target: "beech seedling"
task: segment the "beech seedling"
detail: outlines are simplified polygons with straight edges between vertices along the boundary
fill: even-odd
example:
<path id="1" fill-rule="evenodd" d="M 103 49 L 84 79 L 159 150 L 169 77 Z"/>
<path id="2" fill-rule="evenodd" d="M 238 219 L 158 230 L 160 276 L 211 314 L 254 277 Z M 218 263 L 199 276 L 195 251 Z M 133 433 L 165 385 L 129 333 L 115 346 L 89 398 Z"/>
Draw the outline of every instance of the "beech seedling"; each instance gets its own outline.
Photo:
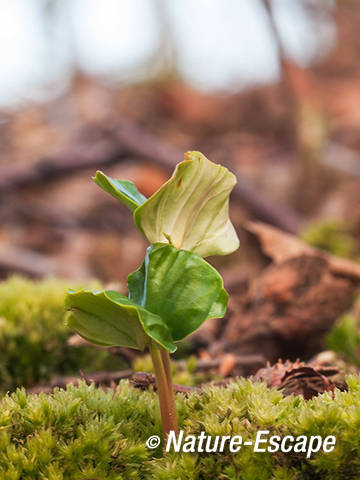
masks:
<path id="1" fill-rule="evenodd" d="M 170 356 L 177 348 L 177 343 L 196 331 L 207 319 L 223 317 L 227 308 L 228 295 L 224 288 L 221 276 L 203 257 L 229 254 L 238 248 L 239 241 L 228 214 L 230 193 L 236 182 L 235 176 L 225 168 L 210 161 L 199 152 L 186 152 L 184 161 L 178 164 L 171 178 L 148 199 L 139 192 L 133 183 L 127 180 L 114 180 L 98 170 L 94 179 L 96 184 L 126 205 L 133 213 L 135 224 L 150 243 L 141 267 L 128 276 L 128 296 L 109 290 L 70 290 L 66 297 L 66 324 L 85 339 L 95 344 L 106 346 L 120 346 L 143 350 L 149 347 L 154 367 L 160 404 L 163 431 L 165 436 L 172 430 L 178 430 L 171 373 Z"/>

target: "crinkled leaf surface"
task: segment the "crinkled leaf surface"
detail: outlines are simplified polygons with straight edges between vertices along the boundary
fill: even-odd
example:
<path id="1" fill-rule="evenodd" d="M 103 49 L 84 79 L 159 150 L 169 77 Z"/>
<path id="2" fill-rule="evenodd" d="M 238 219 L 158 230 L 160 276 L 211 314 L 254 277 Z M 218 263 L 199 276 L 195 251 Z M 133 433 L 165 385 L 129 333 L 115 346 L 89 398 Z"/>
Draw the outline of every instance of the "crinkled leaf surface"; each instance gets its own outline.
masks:
<path id="1" fill-rule="evenodd" d="M 116 180 L 106 175 L 102 171 L 97 171 L 95 177 L 93 177 L 95 183 L 99 186 L 104 190 L 123 203 L 132 211 L 142 204 L 147 200 L 145 196 L 140 193 L 132 182 L 127 180 Z"/>
<path id="2" fill-rule="evenodd" d="M 178 164 L 172 177 L 154 194 L 144 203 L 134 211 L 134 218 L 138 227 L 143 233 L 150 243 L 169 243 L 180 249 L 188 250 L 203 257 L 214 255 L 223 255 L 231 253 L 239 247 L 239 240 L 228 215 L 229 201 L 229 196 L 236 182 L 236 177 L 225 168 L 210 161 L 199 152 L 187 152 L 182 163 Z"/>
<path id="3" fill-rule="evenodd" d="M 167 325 L 175 342 L 181 340 L 198 329 L 207 318 L 220 318 L 225 315 L 228 297 L 227 293 L 224 289 L 222 279 L 218 272 L 201 257 L 188 251 L 180 250 L 168 244 L 156 244 L 148 248 L 145 260 L 141 267 L 128 277 L 129 298 L 133 301 L 162 318 Z"/>
<path id="4" fill-rule="evenodd" d="M 121 346 L 143 350 L 148 340 L 147 335 L 171 352 L 177 350 L 172 340 L 169 329 L 160 317 L 136 304 L 120 293 L 113 291 L 102 291 L 80 290 L 78 291 L 69 291 L 66 297 L 66 306 L 68 310 L 66 321 L 67 325 L 88 341 L 96 344 L 108 346 Z"/>

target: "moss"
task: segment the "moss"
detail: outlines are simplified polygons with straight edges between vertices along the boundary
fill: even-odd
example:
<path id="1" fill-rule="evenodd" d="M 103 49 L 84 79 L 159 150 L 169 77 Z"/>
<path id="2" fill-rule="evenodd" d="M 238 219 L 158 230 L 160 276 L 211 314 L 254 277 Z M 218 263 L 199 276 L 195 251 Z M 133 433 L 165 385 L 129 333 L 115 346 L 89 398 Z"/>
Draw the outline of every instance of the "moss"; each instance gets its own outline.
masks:
<path id="1" fill-rule="evenodd" d="M 87 372 L 104 368 L 119 368 L 124 365 L 107 351 L 96 349 L 92 346 L 81 348 L 71 348 L 66 345 L 66 340 L 72 333 L 64 324 L 64 298 L 69 282 L 52 279 L 36 282 L 15 276 L 0 284 L 0 390 L 4 391 L 22 385 L 29 387 L 37 383 L 46 381 L 54 374 L 63 375 L 81 371 Z"/>
<path id="2" fill-rule="evenodd" d="M 347 258 L 356 259 L 358 252 L 357 243 L 354 237 L 351 235 L 350 228 L 341 222 L 335 220 L 330 219 L 312 223 L 308 225 L 301 235 L 304 241 L 315 247 L 323 249 L 335 255 Z"/>
<path id="3" fill-rule="evenodd" d="M 161 435 L 161 424 L 156 395 L 151 391 L 142 392 L 132 388 L 127 381 L 121 381 L 115 393 L 82 384 L 78 387 L 68 386 L 67 390 L 57 390 L 51 395 L 27 395 L 23 389 L 4 397 L 0 403 L 0 478 L 5 480 L 40 479 L 82 479 L 86 478 L 117 479 L 205 479 L 270 479 L 285 480 L 344 479 L 359 478 L 360 472 L 360 382 L 358 378 L 348 377 L 349 392 L 336 391 L 334 397 L 327 393 L 308 401 L 292 396 L 284 398 L 280 392 L 269 389 L 263 384 L 242 380 L 233 383 L 226 389 L 210 387 L 202 395 L 177 396 L 180 425 L 186 434 L 198 434 L 203 431 L 210 435 L 240 434 L 247 439 L 254 439 L 258 429 L 269 429 L 274 435 L 336 435 L 338 444 L 332 453 L 316 453 L 308 460 L 304 454 L 287 454 L 253 453 L 251 448 L 243 448 L 237 453 L 207 454 L 163 453 L 161 448 L 153 451 L 146 449 L 145 442 L 150 435 Z"/>
<path id="4" fill-rule="evenodd" d="M 360 365 L 360 332 L 355 317 L 349 313 L 344 315 L 343 315 L 332 329 L 327 336 L 326 343 L 328 348 L 344 356 L 347 360 L 356 365 Z"/>

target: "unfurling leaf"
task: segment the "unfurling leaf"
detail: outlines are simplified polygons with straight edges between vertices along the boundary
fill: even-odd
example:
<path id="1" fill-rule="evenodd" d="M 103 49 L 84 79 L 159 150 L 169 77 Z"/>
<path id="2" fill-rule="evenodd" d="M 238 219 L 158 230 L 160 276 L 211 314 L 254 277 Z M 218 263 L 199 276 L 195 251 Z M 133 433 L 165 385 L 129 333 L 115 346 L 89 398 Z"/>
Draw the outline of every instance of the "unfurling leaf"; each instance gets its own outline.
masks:
<path id="1" fill-rule="evenodd" d="M 148 336 L 172 353 L 177 348 L 172 341 L 171 335 L 167 326 L 159 316 L 146 310 L 119 293 L 114 291 L 102 291 L 80 290 L 78 291 L 69 291 L 66 298 L 66 307 L 68 311 L 66 318 L 67 325 L 88 341 L 105 346 L 121 346 L 143 350 L 148 341 Z"/>
<path id="2" fill-rule="evenodd" d="M 140 193 L 132 182 L 127 180 L 116 180 L 106 175 L 102 171 L 97 171 L 95 177 L 93 177 L 95 183 L 99 186 L 104 190 L 123 203 L 132 211 L 142 204 L 147 200 L 145 196 Z"/>
<path id="3" fill-rule="evenodd" d="M 206 319 L 223 317 L 226 310 L 228 295 L 224 289 L 222 279 L 218 272 L 201 257 L 185 250 L 178 250 L 170 244 L 156 244 L 148 248 L 144 263 L 140 268 L 128 277 L 129 299 L 162 318 L 168 327 L 174 341 L 179 341 L 197 330 Z"/>
<path id="4" fill-rule="evenodd" d="M 186 152 L 184 161 L 177 166 L 172 177 L 154 194 L 134 211 L 134 218 L 137 225 L 150 243 L 169 243 L 179 249 L 187 250 L 204 257 L 212 255 L 224 255 L 235 251 L 239 245 L 239 240 L 228 215 L 229 201 L 229 196 L 236 182 L 235 176 L 225 168 L 210 161 L 199 152 Z"/>

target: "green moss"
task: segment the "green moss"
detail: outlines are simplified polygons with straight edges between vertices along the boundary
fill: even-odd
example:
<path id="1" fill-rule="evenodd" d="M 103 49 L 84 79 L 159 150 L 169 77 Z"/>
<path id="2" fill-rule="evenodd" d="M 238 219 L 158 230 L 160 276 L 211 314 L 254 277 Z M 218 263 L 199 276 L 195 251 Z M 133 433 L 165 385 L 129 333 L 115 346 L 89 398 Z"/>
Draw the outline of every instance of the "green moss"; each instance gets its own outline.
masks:
<path id="1" fill-rule="evenodd" d="M 308 225 L 301 235 L 302 239 L 311 245 L 315 247 L 323 249 L 335 255 L 347 258 L 351 258 L 354 259 L 358 253 L 357 243 L 352 235 L 351 236 L 350 228 L 337 220 L 330 219 L 312 223 Z"/>
<path id="2" fill-rule="evenodd" d="M 258 429 L 267 429 L 277 435 L 336 435 L 337 445 L 332 453 L 316 453 L 308 460 L 304 454 L 287 454 L 253 453 L 251 448 L 243 448 L 237 453 L 208 454 L 163 453 L 161 448 L 153 451 L 146 449 L 145 442 L 150 435 L 161 435 L 161 423 L 156 395 L 151 391 L 142 392 L 132 388 L 127 381 L 121 381 L 115 393 L 82 384 L 78 387 L 68 386 L 67 390 L 57 390 L 51 395 L 26 395 L 23 389 L 0 400 L 0 478 L 5 480 L 40 479 L 48 480 L 97 478 L 101 479 L 204 479 L 209 480 L 246 479 L 299 480 L 360 478 L 360 379 L 348 377 L 349 392 L 327 393 L 308 401 L 292 396 L 284 398 L 280 392 L 268 389 L 264 384 L 254 384 L 245 380 L 234 382 L 227 389 L 209 387 L 203 395 L 177 396 L 180 427 L 188 434 L 198 434 L 203 430 L 209 435 L 242 435 L 244 439 L 254 439 Z"/>
<path id="3" fill-rule="evenodd" d="M 46 381 L 54 374 L 63 375 L 81 371 L 87 372 L 108 367 L 115 368 L 120 367 L 120 362 L 106 351 L 97 349 L 92 346 L 81 348 L 71 348 L 66 345 L 66 340 L 72 333 L 64 324 L 64 299 L 65 293 L 69 286 L 69 282 L 52 279 L 36 282 L 15 276 L 0 284 L 0 390 L 4 391 L 22 385 L 29 387 L 37 383 Z"/>
<path id="4" fill-rule="evenodd" d="M 326 341 L 327 347 L 335 352 L 343 355 L 347 360 L 356 365 L 360 365 L 360 332 L 355 317 L 351 314 L 344 314 L 332 329 L 327 336 Z"/>

